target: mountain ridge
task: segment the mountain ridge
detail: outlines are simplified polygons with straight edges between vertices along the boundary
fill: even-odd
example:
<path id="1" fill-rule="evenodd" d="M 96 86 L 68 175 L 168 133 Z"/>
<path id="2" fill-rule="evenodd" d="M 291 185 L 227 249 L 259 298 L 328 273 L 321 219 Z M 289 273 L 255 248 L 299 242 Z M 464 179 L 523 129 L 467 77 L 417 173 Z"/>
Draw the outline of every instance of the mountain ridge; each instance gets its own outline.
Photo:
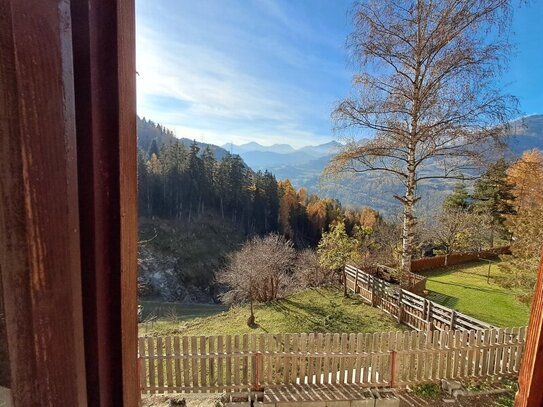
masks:
<path id="1" fill-rule="evenodd" d="M 270 146 L 264 146 L 256 142 L 245 143 L 239 146 L 229 143 L 220 146 L 197 142 L 201 149 L 209 145 L 218 160 L 230 151 L 240 156 L 248 167 L 255 171 L 267 170 L 273 173 L 279 179 L 289 178 L 295 188 L 305 188 L 311 193 L 317 193 L 323 197 L 337 198 L 346 206 L 369 206 L 386 214 L 395 214 L 399 209 L 399 203 L 389 197 L 402 192 L 401 187 L 391 178 L 378 173 L 368 173 L 340 180 L 322 181 L 320 176 L 329 161 L 342 145 L 337 140 L 313 146 L 306 146 L 296 149 L 287 144 L 277 144 Z M 505 138 L 509 148 L 508 159 L 520 156 L 522 152 L 536 147 L 543 151 L 543 115 L 531 115 L 511 122 L 511 134 Z M 160 125 L 138 118 L 138 145 L 144 151 L 148 151 L 154 139 L 158 144 L 177 142 L 189 145 L 194 141 L 184 138 L 176 138 L 173 133 Z M 417 192 L 424 197 L 425 207 L 421 210 L 430 210 L 440 203 L 446 195 L 452 191 L 454 181 L 444 180 L 438 182 L 421 183 Z M 234 147 L 240 147 L 249 149 L 243 152 L 236 152 Z"/>

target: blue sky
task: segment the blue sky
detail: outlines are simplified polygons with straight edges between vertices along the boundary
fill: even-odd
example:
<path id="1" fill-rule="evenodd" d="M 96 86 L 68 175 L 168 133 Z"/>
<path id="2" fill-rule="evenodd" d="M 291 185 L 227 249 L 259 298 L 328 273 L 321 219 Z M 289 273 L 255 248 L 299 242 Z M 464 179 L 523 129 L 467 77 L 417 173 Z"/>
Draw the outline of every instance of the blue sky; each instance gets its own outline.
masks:
<path id="1" fill-rule="evenodd" d="M 334 139 L 329 113 L 337 101 L 349 93 L 352 72 L 344 46 L 346 37 L 351 29 L 349 13 L 353 0 L 137 0 L 137 30 L 138 114 L 159 122 L 171 129 L 179 136 L 215 144 L 257 142 L 262 144 L 287 143 L 296 147 L 319 144 Z M 502 82 L 508 91 L 519 98 L 523 114 L 543 113 L 543 1 L 536 0 L 530 6 L 516 10 L 512 28 L 517 47 Z"/>

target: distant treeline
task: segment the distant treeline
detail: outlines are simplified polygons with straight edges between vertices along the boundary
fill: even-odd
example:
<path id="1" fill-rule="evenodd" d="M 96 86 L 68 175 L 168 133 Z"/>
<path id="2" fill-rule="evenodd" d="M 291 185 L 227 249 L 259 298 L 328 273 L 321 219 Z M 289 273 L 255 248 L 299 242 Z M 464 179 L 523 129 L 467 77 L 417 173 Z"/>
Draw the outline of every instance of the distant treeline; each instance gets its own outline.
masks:
<path id="1" fill-rule="evenodd" d="M 255 172 L 248 168 L 239 156 L 226 153 L 219 161 L 209 146 L 202 148 L 195 142 L 188 146 L 176 141 L 159 146 L 155 139 L 147 152 L 140 150 L 138 160 L 139 216 L 194 220 L 203 214 L 213 214 L 232 221 L 247 235 L 281 232 L 299 247 L 316 246 L 322 234 L 336 219 L 343 219 L 349 232 L 357 225 L 372 226 L 381 218 L 373 209 L 347 210 L 336 200 L 310 195 L 303 189 L 296 191 L 288 180 L 278 182 L 273 174 L 267 172 Z"/>

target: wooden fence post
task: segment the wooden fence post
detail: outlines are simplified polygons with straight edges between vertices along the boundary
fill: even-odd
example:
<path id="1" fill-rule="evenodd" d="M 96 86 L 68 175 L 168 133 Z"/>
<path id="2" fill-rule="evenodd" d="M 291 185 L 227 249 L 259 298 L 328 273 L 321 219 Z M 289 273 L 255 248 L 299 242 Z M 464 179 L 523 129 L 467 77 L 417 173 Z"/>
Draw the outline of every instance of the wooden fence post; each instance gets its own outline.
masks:
<path id="1" fill-rule="evenodd" d="M 358 287 L 358 282 L 359 270 L 357 266 L 356 271 L 354 286 L 354 292 L 357 293 L 359 292 Z"/>
<path id="2" fill-rule="evenodd" d="M 452 310 L 451 314 L 450 323 L 450 329 L 454 331 L 454 327 L 456 315 L 456 311 Z"/>
<path id="3" fill-rule="evenodd" d="M 432 315 L 432 302 L 428 300 L 424 300 L 427 302 L 427 311 L 426 318 L 427 326 L 427 330 L 433 330 Z"/>
<path id="4" fill-rule="evenodd" d="M 371 291 L 372 295 L 371 302 L 373 307 L 375 307 L 376 303 L 375 296 L 375 278 L 372 276 L 368 276 L 370 277 L 371 285 Z"/>
<path id="5" fill-rule="evenodd" d="M 260 352 L 256 352 L 254 356 L 255 358 L 255 362 L 254 367 L 255 365 L 254 378 L 254 389 L 257 391 L 261 391 L 263 387 L 261 383 L 261 375 L 262 361 L 263 363 L 262 357 L 262 353 Z"/>
<path id="6" fill-rule="evenodd" d="M 402 321 L 403 311 L 402 296 L 403 290 L 401 289 L 399 290 L 398 305 L 398 315 L 397 319 L 398 323 L 401 323 Z"/>

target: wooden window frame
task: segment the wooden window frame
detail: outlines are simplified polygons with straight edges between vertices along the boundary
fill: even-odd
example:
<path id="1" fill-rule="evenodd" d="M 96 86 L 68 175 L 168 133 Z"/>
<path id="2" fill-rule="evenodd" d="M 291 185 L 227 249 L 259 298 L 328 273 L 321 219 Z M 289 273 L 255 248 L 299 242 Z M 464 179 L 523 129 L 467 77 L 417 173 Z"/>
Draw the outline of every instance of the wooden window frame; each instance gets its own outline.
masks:
<path id="1" fill-rule="evenodd" d="M 10 384 L 14 406 L 137 406 L 140 400 L 137 371 L 137 242 L 135 59 L 135 0 L 0 0 L 0 245 L 0 265 L 11 375 Z"/>
<path id="2" fill-rule="evenodd" d="M 140 399 L 137 370 L 137 216 L 135 68 L 135 0 L 0 0 L 0 292 L 5 314 L 10 370 L 10 383 L 14 406 L 137 406 Z M 527 346 L 519 380 L 520 388 L 516 402 L 519 407 L 543 406 L 543 256 L 529 326 Z"/>

